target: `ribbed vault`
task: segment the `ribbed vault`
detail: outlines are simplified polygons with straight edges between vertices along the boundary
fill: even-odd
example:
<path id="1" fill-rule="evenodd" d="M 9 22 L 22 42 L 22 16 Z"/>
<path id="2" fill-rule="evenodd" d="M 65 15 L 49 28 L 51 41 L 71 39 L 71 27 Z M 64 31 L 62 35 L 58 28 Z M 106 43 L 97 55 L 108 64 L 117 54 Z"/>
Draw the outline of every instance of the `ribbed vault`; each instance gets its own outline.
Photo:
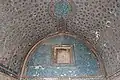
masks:
<path id="1" fill-rule="evenodd" d="M 5 73 L 11 72 L 17 75 L 19 75 L 21 72 L 22 65 L 24 61 L 24 59 L 28 52 L 35 43 L 48 35 L 52 33 L 58 32 L 62 30 L 68 32 L 73 33 L 79 36 L 83 35 L 96 47 L 99 52 L 99 54 L 102 58 L 107 72 L 108 77 L 109 76 L 113 74 L 119 70 L 120 66 L 120 22 L 119 24 L 120 18 L 120 1 L 118 0 L 73 0 L 75 4 L 76 12 L 74 16 L 70 16 L 70 18 L 66 17 L 63 22 L 63 19 L 60 24 L 58 20 L 52 18 L 49 14 L 49 4 L 51 0 L 0 0 L 0 66 L 1 66 L 0 70 Z M 64 21 L 64 26 L 61 25 Z M 59 25 L 63 26 L 61 27 L 57 25 Z"/>

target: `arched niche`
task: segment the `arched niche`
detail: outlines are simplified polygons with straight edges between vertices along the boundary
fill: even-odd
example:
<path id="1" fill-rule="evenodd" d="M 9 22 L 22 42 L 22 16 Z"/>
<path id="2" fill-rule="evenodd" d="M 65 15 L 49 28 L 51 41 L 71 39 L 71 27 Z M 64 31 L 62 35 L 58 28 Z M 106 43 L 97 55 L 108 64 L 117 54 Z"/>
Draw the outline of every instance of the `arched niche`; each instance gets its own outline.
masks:
<path id="1" fill-rule="evenodd" d="M 103 80 L 105 77 L 105 71 L 104 66 L 102 62 L 101 58 L 98 54 L 95 48 L 87 39 L 83 39 L 75 35 L 71 35 L 70 33 L 57 33 L 48 36 L 42 40 L 41 40 L 36 44 L 35 44 L 29 52 L 25 59 L 22 70 L 21 75 L 21 79 L 23 79 L 24 78 L 29 80 L 38 78 L 39 79 L 44 78 L 48 78 L 48 79 L 49 80 L 49 78 L 70 78 L 72 80 L 76 79 L 85 80 L 91 79 L 92 80 Z M 65 79 L 61 79 L 63 80 Z"/>

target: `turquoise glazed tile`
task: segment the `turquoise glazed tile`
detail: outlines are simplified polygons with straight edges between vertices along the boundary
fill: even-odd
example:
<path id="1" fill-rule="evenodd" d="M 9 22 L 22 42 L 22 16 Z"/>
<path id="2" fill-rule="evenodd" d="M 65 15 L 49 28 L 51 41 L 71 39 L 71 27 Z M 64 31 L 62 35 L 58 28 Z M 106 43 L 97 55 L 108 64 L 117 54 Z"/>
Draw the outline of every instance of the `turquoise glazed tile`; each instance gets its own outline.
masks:
<path id="1" fill-rule="evenodd" d="M 83 42 L 80 42 L 74 38 L 69 36 L 55 36 L 57 37 L 53 37 L 49 39 L 45 40 L 45 42 L 39 45 L 37 49 L 34 52 L 32 56 L 29 60 L 28 65 L 27 64 L 28 68 L 26 74 L 26 75 L 31 76 L 49 77 L 65 77 L 63 76 L 72 77 L 88 75 L 94 75 L 98 74 L 99 70 L 99 66 L 97 61 L 95 57 L 94 59 L 93 53 L 85 46 Z M 72 45 L 73 47 L 72 51 L 73 55 L 72 54 L 74 61 L 75 62 L 71 64 L 59 65 L 54 65 L 52 57 L 52 46 L 57 45 L 61 45 L 63 44 Z"/>

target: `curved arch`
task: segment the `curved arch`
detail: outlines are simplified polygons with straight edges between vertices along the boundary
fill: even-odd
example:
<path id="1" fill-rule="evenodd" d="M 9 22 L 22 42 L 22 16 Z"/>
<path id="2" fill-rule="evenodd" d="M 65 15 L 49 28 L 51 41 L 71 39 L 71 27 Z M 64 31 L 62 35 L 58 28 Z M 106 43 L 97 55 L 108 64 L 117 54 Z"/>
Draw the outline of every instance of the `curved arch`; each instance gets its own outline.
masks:
<path id="1" fill-rule="evenodd" d="M 82 38 L 84 37 L 80 38 L 78 38 L 80 37 L 74 34 L 72 34 L 68 32 L 61 32 L 63 33 L 56 32 L 56 33 L 48 35 L 49 36 L 45 36 L 47 37 L 37 42 L 31 49 L 28 53 L 25 59 L 23 64 L 21 73 L 20 78 L 20 80 L 23 76 L 24 78 L 23 74 L 25 70 L 25 68 L 29 58 L 32 54 L 30 53 L 34 52 L 34 51 L 37 47 L 37 46 L 46 40 L 56 36 L 65 35 L 70 36 L 80 41 L 84 42 L 84 44 L 87 45 L 85 46 L 89 48 L 92 53 L 93 53 L 100 64 L 99 63 L 100 68 L 100 72 L 101 71 L 103 75 L 101 75 L 105 77 L 106 76 L 106 72 L 105 67 L 102 60 L 100 55 L 98 55 L 97 50 L 90 42 L 90 41 L 85 38 L 86 37 Z"/>

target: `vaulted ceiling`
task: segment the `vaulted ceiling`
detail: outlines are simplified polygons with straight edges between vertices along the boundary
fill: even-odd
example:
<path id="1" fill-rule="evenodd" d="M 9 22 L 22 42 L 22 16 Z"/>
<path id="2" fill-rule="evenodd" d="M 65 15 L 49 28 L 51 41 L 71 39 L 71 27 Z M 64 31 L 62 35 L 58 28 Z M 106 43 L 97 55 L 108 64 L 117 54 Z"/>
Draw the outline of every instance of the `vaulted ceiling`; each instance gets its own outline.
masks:
<path id="1" fill-rule="evenodd" d="M 105 67 L 108 76 L 112 75 L 113 74 L 119 70 L 120 66 L 120 1 L 118 0 L 73 0 L 75 4 L 75 14 L 71 16 L 65 18 L 63 22 L 62 20 L 61 23 L 65 23 L 67 25 L 61 25 L 62 29 L 57 25 L 59 25 L 59 21 L 50 16 L 49 11 L 49 4 L 51 0 L 0 0 L 0 64 L 1 68 L 0 71 L 4 72 L 8 71 L 9 72 L 20 74 L 22 66 L 24 59 L 28 52 L 35 43 L 44 38 L 48 35 L 63 30 L 77 35 L 80 37 L 84 37 L 80 35 L 83 35 L 97 48 L 98 54 L 102 57 Z"/>

